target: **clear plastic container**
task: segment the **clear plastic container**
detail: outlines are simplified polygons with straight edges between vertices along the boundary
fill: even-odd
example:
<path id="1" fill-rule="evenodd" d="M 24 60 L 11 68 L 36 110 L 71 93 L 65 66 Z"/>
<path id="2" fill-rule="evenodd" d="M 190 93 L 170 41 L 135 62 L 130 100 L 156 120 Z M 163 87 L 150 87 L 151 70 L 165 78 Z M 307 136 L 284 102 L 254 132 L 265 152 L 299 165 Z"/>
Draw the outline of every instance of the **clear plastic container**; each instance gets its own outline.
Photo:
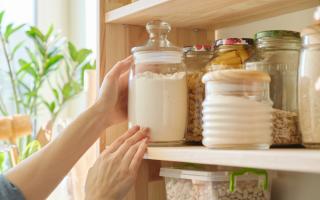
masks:
<path id="1" fill-rule="evenodd" d="M 151 145 L 168 145 L 179 144 L 183 142 L 187 124 L 187 92 L 186 69 L 183 60 L 183 53 L 182 49 L 174 46 L 167 40 L 167 35 L 171 29 L 169 24 L 165 22 L 156 20 L 150 22 L 145 26 L 149 34 L 149 39 L 145 46 L 136 47 L 132 49 L 134 60 L 134 66 L 131 67 L 129 79 L 129 102 L 128 109 L 129 127 L 136 125 L 151 128 Z"/>
<path id="2" fill-rule="evenodd" d="M 256 71 L 236 70 L 221 70 L 207 73 L 203 78 L 205 85 L 206 97 L 203 106 L 203 145 L 210 148 L 252 149 L 268 149 L 271 143 L 272 119 L 272 103 L 269 97 L 269 85 L 270 79 L 269 75 L 263 72 Z"/>
<path id="3" fill-rule="evenodd" d="M 202 82 L 202 77 L 206 72 L 205 67 L 208 62 L 212 58 L 213 52 L 210 45 L 195 45 L 191 47 L 184 47 L 184 53 L 185 62 L 187 69 L 187 73 L 188 95 L 188 123 L 187 130 L 185 136 L 186 141 L 191 142 L 201 142 L 202 138 L 202 103 L 204 99 L 205 93 L 204 85 Z"/>
<path id="4" fill-rule="evenodd" d="M 212 59 L 208 64 L 206 68 L 207 68 L 207 71 L 221 70 L 228 69 L 243 69 L 244 67 L 245 62 L 253 55 L 254 51 L 254 40 L 250 38 L 228 38 L 226 39 L 220 39 L 215 41 L 214 48 L 214 55 Z"/>
<path id="5" fill-rule="evenodd" d="M 165 177 L 165 183 L 167 198 L 167 200 L 270 200 L 270 190 L 271 182 L 268 178 L 268 174 L 265 170 L 245 169 L 237 171 L 223 171 L 213 172 L 189 170 L 184 170 L 168 168 L 161 168 L 159 175 Z"/>
<path id="6" fill-rule="evenodd" d="M 303 48 L 301 54 L 300 60 L 299 77 L 299 96 L 298 100 L 299 104 L 299 116 L 300 128 L 302 132 L 303 140 L 303 144 L 308 148 L 320 148 L 320 8 L 319 6 L 314 16 L 316 20 L 315 24 L 307 28 L 302 31 L 303 44 Z"/>

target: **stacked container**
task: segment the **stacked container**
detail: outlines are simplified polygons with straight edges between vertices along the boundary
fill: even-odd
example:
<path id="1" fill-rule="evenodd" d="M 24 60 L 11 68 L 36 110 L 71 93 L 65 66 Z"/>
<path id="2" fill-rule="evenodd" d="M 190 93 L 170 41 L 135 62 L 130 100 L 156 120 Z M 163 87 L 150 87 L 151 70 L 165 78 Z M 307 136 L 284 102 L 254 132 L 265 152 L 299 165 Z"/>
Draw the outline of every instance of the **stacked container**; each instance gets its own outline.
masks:
<path id="1" fill-rule="evenodd" d="M 271 182 L 268 181 L 268 175 L 265 170 L 247 169 L 243 169 L 236 171 L 224 171 L 210 172 L 206 171 L 184 170 L 168 168 L 161 168 L 159 175 L 165 177 L 167 200 L 270 200 L 270 189 Z"/>
<path id="2" fill-rule="evenodd" d="M 212 148 L 224 148 L 247 149 L 268 149 L 271 143 L 272 119 L 272 103 L 269 97 L 269 85 L 270 79 L 269 75 L 263 72 L 256 71 L 236 70 L 221 70 L 207 73 L 203 78 L 205 85 L 206 98 L 203 104 L 203 145 Z"/>

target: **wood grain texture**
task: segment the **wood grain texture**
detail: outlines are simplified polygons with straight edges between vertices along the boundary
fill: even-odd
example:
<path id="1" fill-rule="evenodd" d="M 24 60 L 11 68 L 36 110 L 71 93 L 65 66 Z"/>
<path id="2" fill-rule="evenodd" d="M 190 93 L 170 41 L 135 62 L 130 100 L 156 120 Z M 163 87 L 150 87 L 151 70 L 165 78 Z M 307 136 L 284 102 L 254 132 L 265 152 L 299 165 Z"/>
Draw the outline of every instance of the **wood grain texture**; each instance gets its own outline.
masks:
<path id="1" fill-rule="evenodd" d="M 105 20 L 108 23 L 130 24 L 137 25 L 143 25 L 148 21 L 154 19 L 159 19 L 164 20 L 176 27 L 204 27 L 213 26 L 217 28 L 244 23 L 292 12 L 308 8 L 313 7 L 319 4 L 318 0 L 222 0 L 199 0 L 195 1 L 185 0 L 140 0 L 106 13 Z"/>
<path id="2" fill-rule="evenodd" d="M 200 146 L 186 146 L 184 147 L 149 147 L 148 152 L 145 156 L 145 159 L 166 161 L 183 162 L 203 164 L 214 165 L 218 165 L 240 167 L 247 167 L 268 169 L 275 170 L 292 171 L 299 172 L 316 173 L 320 174 L 320 150 L 294 149 L 281 149 L 259 150 L 218 150 L 210 149 Z"/>

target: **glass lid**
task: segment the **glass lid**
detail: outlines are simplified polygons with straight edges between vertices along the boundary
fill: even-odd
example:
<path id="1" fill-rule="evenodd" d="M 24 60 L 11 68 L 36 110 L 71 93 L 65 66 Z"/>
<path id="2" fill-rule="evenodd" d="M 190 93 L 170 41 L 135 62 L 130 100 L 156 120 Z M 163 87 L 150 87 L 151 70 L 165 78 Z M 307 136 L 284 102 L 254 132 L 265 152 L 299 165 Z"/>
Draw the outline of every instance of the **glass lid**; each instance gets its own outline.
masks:
<path id="1" fill-rule="evenodd" d="M 174 63 L 178 63 L 182 62 L 183 51 L 182 48 L 177 47 L 172 44 L 168 39 L 168 34 L 171 29 L 170 25 L 166 22 L 159 20 L 154 20 L 147 23 L 146 28 L 149 34 L 149 38 L 144 46 L 140 46 L 132 48 L 132 52 L 135 58 L 135 63 L 148 62 L 159 62 Z"/>

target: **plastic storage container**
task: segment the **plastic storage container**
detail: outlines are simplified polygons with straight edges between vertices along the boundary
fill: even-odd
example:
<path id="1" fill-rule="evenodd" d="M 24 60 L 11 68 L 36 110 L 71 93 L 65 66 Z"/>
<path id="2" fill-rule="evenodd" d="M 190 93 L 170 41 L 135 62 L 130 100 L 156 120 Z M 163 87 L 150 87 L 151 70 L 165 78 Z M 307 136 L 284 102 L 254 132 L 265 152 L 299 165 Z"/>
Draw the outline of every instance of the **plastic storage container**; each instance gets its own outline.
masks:
<path id="1" fill-rule="evenodd" d="M 205 68 L 206 65 L 212 57 L 213 53 L 210 45 L 195 45 L 191 47 L 184 47 L 184 54 L 185 62 L 187 69 L 187 74 L 188 96 L 188 122 L 187 131 L 185 135 L 186 141 L 191 142 L 201 142 L 202 138 L 202 103 L 204 99 L 205 93 L 204 85 L 202 82 L 202 76 L 206 73 Z"/>
<path id="2" fill-rule="evenodd" d="M 271 77 L 270 90 L 270 97 L 273 102 L 273 123 L 272 142 L 274 146 L 295 146 L 301 144 L 302 142 L 301 134 L 298 129 L 297 100 L 297 80 L 298 74 L 299 56 L 301 44 L 300 34 L 297 32 L 281 30 L 271 30 L 269 31 L 264 31 L 256 33 L 255 37 L 256 39 L 257 52 L 253 59 L 249 59 L 246 64 L 246 69 L 251 70 L 260 70 L 268 73 Z"/>
<path id="3" fill-rule="evenodd" d="M 303 48 L 301 54 L 299 74 L 299 120 L 303 138 L 303 144 L 308 148 L 320 148 L 320 8 L 319 6 L 315 14 L 316 23 L 302 31 L 303 44 Z"/>
<path id="4" fill-rule="evenodd" d="M 251 57 L 254 52 L 254 40 L 249 38 L 229 38 L 225 39 L 220 39 L 215 41 L 214 48 L 214 55 L 212 59 L 208 64 L 206 68 L 207 68 L 207 71 L 221 70 L 228 69 L 240 69 L 244 68 L 244 65 L 247 60 Z"/>
<path id="5" fill-rule="evenodd" d="M 134 57 L 134 66 L 131 67 L 129 79 L 129 102 L 128 109 L 129 127 L 136 125 L 151 128 L 151 145 L 169 145 L 182 143 L 187 125 L 187 92 L 186 69 L 183 60 L 183 53 L 182 49 L 174 46 L 167 40 L 167 35 L 170 30 L 170 25 L 164 21 L 150 21 L 146 26 L 149 35 L 149 39 L 145 46 L 132 48 L 132 52 Z"/>
<path id="6" fill-rule="evenodd" d="M 245 169 L 237 171 L 227 171 L 211 172 L 203 171 L 185 170 L 166 168 L 161 168 L 159 175 L 165 177 L 165 186 L 166 188 L 167 200 L 270 200 L 270 188 L 271 184 L 268 180 L 268 173 L 264 170 Z"/>
<path id="7" fill-rule="evenodd" d="M 269 85 L 270 79 L 269 75 L 263 72 L 256 71 L 236 70 L 221 70 L 207 73 L 203 78 L 205 85 L 206 96 L 203 105 L 203 145 L 210 148 L 254 149 L 268 149 L 271 143 L 272 114 L 272 103 L 269 97 Z"/>

